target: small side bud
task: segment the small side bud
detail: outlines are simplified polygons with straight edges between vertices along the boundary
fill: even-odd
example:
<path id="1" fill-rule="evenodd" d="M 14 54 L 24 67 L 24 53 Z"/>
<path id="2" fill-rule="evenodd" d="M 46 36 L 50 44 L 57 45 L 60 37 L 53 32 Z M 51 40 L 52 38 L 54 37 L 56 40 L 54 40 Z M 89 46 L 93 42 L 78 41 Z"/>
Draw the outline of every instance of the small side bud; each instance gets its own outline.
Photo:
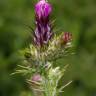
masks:
<path id="1" fill-rule="evenodd" d="M 32 78 L 32 81 L 38 82 L 42 80 L 41 76 L 39 74 L 35 74 Z"/>
<path id="2" fill-rule="evenodd" d="M 72 34 L 68 32 L 66 32 L 62 35 L 61 39 L 61 43 L 64 44 L 66 44 L 70 42 L 71 42 L 72 38 Z"/>

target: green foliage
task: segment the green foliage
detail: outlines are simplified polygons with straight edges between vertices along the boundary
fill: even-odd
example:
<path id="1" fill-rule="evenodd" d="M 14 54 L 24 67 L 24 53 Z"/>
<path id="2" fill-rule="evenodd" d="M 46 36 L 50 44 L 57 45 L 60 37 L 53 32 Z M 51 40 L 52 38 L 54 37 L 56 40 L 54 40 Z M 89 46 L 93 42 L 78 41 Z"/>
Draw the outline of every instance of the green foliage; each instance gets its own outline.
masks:
<path id="1" fill-rule="evenodd" d="M 69 87 L 65 88 L 65 89 L 64 93 L 61 93 L 61 96 L 94 96 L 96 93 L 96 42 L 96 0 L 66 0 L 68 1 L 63 0 L 59 1 L 60 0 L 49 0 L 52 4 L 54 6 L 53 10 L 52 19 L 56 19 L 56 28 L 60 27 L 59 28 L 58 34 L 63 31 L 65 31 L 72 32 L 73 36 L 73 41 L 75 46 L 76 52 L 75 51 L 76 54 L 72 56 L 65 57 L 55 62 L 56 66 L 59 64 L 62 68 L 66 64 L 70 64 L 70 65 L 69 69 L 65 72 L 64 81 L 63 79 L 61 83 L 60 81 L 60 85 L 65 84 L 69 80 L 73 80 L 73 82 Z M 34 15 L 33 9 L 34 3 L 38 0 L 0 0 L 0 96 L 28 96 L 25 94 L 30 94 L 29 90 L 25 83 L 24 79 L 25 78 L 20 76 L 22 75 L 10 76 L 10 74 L 15 71 L 12 69 L 16 69 L 16 67 L 19 61 L 19 55 L 15 54 L 15 52 L 19 50 L 24 48 L 27 44 L 26 45 L 26 41 L 30 40 L 28 39 L 30 34 L 29 29 L 24 26 L 24 24 L 30 25 L 30 26 L 34 27 L 33 23 L 34 17 L 33 13 Z"/>

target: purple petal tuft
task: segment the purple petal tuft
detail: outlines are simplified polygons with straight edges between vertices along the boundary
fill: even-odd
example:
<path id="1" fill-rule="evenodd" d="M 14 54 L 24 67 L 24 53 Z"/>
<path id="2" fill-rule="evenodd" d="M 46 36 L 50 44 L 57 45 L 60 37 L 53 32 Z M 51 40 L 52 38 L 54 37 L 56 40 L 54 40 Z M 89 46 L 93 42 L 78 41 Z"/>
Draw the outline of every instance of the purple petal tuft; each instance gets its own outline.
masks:
<path id="1" fill-rule="evenodd" d="M 44 0 L 40 0 L 35 6 L 35 11 L 38 17 L 40 18 L 43 17 L 41 16 L 46 17 L 51 13 L 52 9 L 51 5 Z"/>

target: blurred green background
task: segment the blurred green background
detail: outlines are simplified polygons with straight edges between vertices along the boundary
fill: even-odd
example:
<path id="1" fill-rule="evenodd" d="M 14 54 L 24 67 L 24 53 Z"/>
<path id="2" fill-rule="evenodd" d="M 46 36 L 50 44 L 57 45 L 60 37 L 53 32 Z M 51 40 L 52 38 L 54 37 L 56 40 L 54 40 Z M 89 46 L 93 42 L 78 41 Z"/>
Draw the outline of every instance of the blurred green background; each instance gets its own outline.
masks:
<path id="1" fill-rule="evenodd" d="M 52 19 L 56 19 L 56 28 L 60 30 L 59 32 L 65 31 L 72 32 L 73 36 L 73 40 L 75 48 L 75 55 L 72 55 L 59 60 L 57 63 L 62 66 L 67 65 L 65 64 L 70 64 L 70 66 L 66 72 L 64 77 L 60 83 L 60 85 L 65 85 L 68 81 L 73 80 L 73 83 L 69 85 L 69 86 L 65 88 L 65 92 L 60 95 L 61 96 L 96 96 L 96 0 L 48 0 L 52 3 L 53 7 Z M 30 30 L 24 25 L 26 24 L 27 25 L 34 26 L 34 4 L 38 1 L 36 0 L 0 0 L 0 96 L 30 96 L 31 91 L 28 87 L 24 78 L 20 75 L 11 76 L 9 75 L 13 72 L 17 65 L 19 61 L 19 57 L 17 54 L 18 50 L 20 50 L 25 47 L 29 37 L 30 37 Z"/>

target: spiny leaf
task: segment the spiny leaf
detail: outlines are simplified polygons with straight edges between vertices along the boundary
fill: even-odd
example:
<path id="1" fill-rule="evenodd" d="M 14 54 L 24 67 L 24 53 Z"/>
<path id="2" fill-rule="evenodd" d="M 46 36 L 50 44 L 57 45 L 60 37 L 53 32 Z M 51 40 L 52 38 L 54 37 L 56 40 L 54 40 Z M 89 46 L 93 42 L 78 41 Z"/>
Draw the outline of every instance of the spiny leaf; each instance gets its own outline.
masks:
<path id="1" fill-rule="evenodd" d="M 69 82 L 65 85 L 60 88 L 59 91 L 59 92 L 63 92 L 61 91 L 70 84 L 73 82 L 71 81 Z"/>

